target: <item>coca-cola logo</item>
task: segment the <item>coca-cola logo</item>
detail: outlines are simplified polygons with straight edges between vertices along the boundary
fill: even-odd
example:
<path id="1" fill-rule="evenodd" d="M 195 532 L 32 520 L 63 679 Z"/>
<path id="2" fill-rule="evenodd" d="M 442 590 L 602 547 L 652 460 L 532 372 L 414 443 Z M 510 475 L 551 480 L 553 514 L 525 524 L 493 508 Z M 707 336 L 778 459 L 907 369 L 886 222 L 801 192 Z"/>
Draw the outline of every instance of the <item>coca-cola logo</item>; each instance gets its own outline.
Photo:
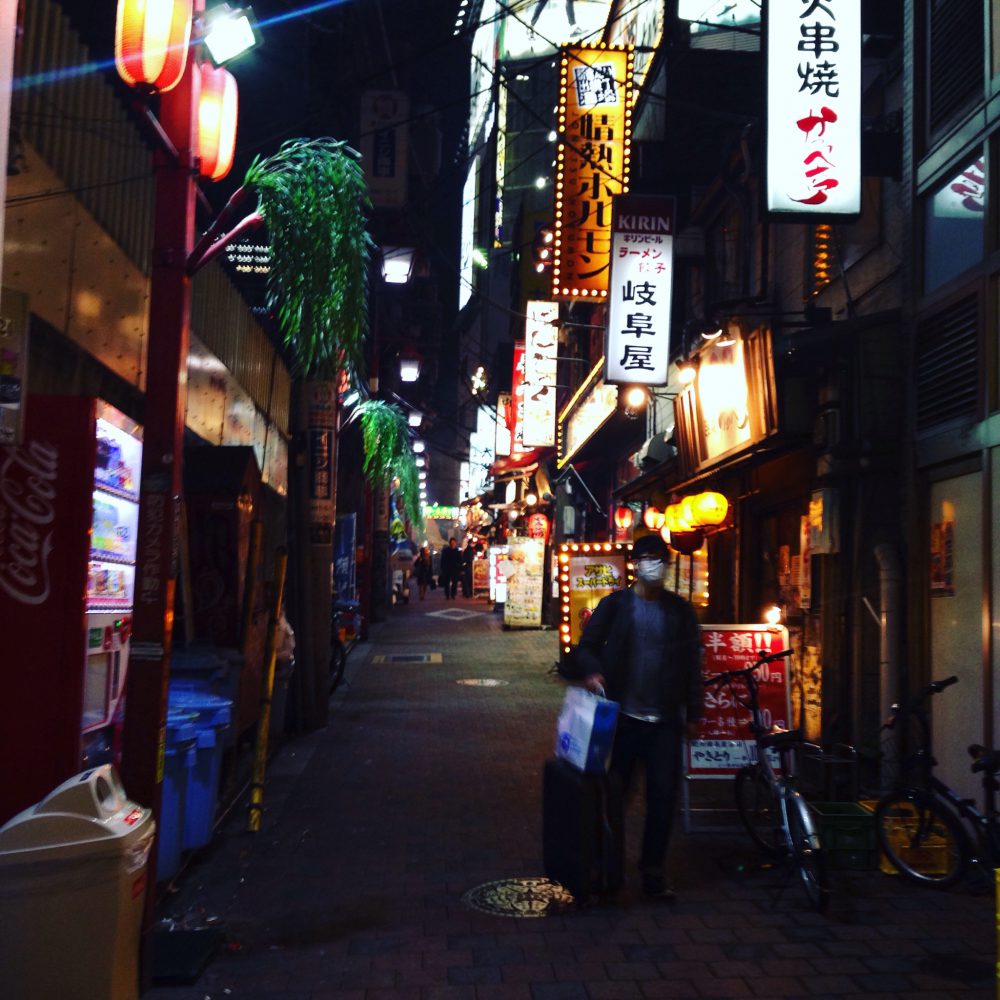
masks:
<path id="1" fill-rule="evenodd" d="M 0 466 L 0 588 L 16 601 L 29 605 L 41 605 L 47 600 L 51 587 L 48 558 L 52 549 L 55 514 L 56 482 L 59 456 L 57 447 L 39 442 L 33 442 L 21 448 L 1 450 L 2 462 Z"/>

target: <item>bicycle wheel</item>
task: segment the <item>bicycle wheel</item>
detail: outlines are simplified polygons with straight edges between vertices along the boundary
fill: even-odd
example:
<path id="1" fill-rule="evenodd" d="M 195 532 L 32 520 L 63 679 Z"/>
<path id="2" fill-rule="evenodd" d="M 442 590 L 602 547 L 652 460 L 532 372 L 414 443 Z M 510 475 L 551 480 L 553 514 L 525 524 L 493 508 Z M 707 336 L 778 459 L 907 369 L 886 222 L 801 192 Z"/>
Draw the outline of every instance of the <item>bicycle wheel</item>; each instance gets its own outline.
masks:
<path id="1" fill-rule="evenodd" d="M 797 867 L 801 883 L 811 906 L 821 913 L 825 911 L 830 895 L 826 856 L 814 827 L 806 802 L 798 792 L 789 792 L 786 800 L 787 812 L 787 830 L 791 863 Z"/>
<path id="2" fill-rule="evenodd" d="M 331 651 L 329 675 L 329 692 L 332 694 L 341 682 L 344 674 L 346 663 L 346 651 L 339 637 L 334 637 L 331 647 Z"/>
<path id="3" fill-rule="evenodd" d="M 942 888 L 952 885 L 963 876 L 971 851 L 968 839 L 957 817 L 934 795 L 922 789 L 905 789 L 882 796 L 876 806 L 875 815 L 878 840 L 882 851 L 896 869 L 903 875 L 917 883 Z"/>
<path id="4" fill-rule="evenodd" d="M 776 857 L 784 852 L 785 847 L 781 826 L 780 816 L 772 789 L 765 774 L 758 763 L 742 766 L 735 776 L 735 794 L 737 808 L 740 818 L 754 842 L 767 856 Z"/>

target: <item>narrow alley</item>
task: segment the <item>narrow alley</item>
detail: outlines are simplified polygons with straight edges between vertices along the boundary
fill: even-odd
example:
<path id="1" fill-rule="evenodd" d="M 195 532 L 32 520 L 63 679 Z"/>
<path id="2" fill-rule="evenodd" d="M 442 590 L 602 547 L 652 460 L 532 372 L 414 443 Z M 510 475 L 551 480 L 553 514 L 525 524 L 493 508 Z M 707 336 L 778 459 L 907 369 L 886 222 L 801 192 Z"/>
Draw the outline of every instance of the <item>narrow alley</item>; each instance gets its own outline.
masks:
<path id="1" fill-rule="evenodd" d="M 995 995 L 993 895 L 967 882 L 950 892 L 926 891 L 877 872 L 834 872 L 834 899 L 825 917 L 809 911 L 797 886 L 756 865 L 752 845 L 734 825 L 730 833 L 678 833 L 669 865 L 679 896 L 674 903 L 646 901 L 639 893 L 634 867 L 637 822 L 631 821 L 626 887 L 614 903 L 537 918 L 489 915 L 462 900 L 468 891 L 490 882 L 542 876 L 541 779 L 564 686 L 552 671 L 556 637 L 549 631 L 508 632 L 482 601 L 446 602 L 439 590 L 399 608 L 349 658 L 346 681 L 334 696 L 328 729 L 285 745 L 269 766 L 263 831 L 246 834 L 244 813 L 237 808 L 209 853 L 195 860 L 160 907 L 160 916 L 186 926 L 217 917 L 226 940 L 195 985 L 154 988 L 150 1000 L 221 1000 L 226 997 L 284 1000 L 632 1000 L 676 997 L 985 998 Z"/>

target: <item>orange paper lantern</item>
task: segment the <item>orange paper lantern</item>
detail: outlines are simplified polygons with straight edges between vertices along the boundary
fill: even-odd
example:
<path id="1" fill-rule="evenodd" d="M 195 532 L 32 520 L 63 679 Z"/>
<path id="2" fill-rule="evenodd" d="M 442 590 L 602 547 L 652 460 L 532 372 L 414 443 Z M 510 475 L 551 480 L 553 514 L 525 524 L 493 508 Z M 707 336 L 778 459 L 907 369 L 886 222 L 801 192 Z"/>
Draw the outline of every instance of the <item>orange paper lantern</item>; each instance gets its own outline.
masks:
<path id="1" fill-rule="evenodd" d="M 694 497 L 692 504 L 697 524 L 702 525 L 719 525 L 725 520 L 728 510 L 728 501 L 723 494 L 716 492 L 705 492 Z"/>
<path id="2" fill-rule="evenodd" d="M 652 531 L 658 531 L 664 525 L 664 514 L 656 506 L 648 506 L 643 514 L 643 522 L 646 527 Z"/>
<path id="3" fill-rule="evenodd" d="M 214 68 L 210 63 L 204 63 L 199 67 L 201 75 L 201 89 L 198 112 L 198 150 L 200 158 L 199 171 L 201 175 L 214 181 L 225 177 L 233 163 L 238 112 L 238 93 L 235 78 L 223 67 Z"/>
<path id="4" fill-rule="evenodd" d="M 615 509 L 614 521 L 617 528 L 621 531 L 626 531 L 631 527 L 634 521 L 634 516 L 632 511 L 629 507 L 621 506 Z"/>
<path id="5" fill-rule="evenodd" d="M 184 73 L 189 49 L 192 20 L 193 0 L 118 0 L 115 39 L 115 63 L 119 75 L 129 86 L 147 88 L 161 92 L 169 91 L 179 83 Z"/>

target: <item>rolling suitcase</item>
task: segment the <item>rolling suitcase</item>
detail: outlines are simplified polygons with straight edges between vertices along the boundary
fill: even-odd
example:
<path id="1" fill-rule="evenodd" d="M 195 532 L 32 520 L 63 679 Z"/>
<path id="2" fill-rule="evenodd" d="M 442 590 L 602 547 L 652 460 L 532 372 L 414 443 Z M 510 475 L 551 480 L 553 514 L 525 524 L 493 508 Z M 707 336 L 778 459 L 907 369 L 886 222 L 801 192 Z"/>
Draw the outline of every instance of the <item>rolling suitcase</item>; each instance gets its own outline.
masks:
<path id="1" fill-rule="evenodd" d="M 578 904 L 583 904 L 598 896 L 611 895 L 621 887 L 624 867 L 623 800 L 616 781 L 608 776 L 584 774 L 559 758 L 546 761 L 543 778 L 543 863 L 546 876 L 562 885 L 571 892 Z"/>

